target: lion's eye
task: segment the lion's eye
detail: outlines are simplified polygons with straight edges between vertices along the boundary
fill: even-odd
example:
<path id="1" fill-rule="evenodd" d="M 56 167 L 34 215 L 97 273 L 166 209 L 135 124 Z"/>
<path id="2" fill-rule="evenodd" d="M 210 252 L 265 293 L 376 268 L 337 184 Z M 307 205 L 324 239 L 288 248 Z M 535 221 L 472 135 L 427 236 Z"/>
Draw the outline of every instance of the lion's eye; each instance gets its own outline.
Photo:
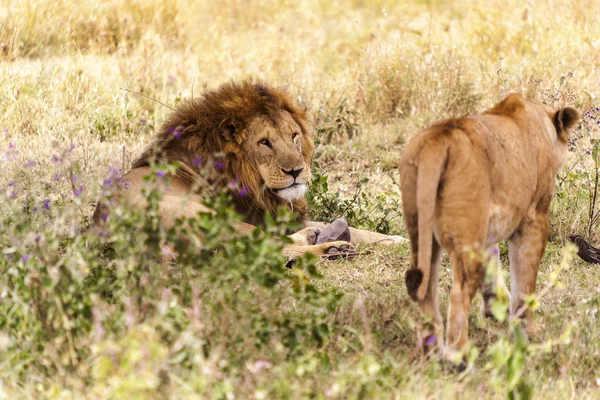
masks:
<path id="1" fill-rule="evenodd" d="M 299 134 L 296 132 L 295 131 L 292 135 L 292 139 L 296 144 L 298 137 L 299 139 Z"/>
<path id="2" fill-rule="evenodd" d="M 269 148 L 272 148 L 272 145 L 270 141 L 269 140 L 265 138 L 266 139 L 261 139 L 258 143 L 259 145 L 263 145 Z"/>

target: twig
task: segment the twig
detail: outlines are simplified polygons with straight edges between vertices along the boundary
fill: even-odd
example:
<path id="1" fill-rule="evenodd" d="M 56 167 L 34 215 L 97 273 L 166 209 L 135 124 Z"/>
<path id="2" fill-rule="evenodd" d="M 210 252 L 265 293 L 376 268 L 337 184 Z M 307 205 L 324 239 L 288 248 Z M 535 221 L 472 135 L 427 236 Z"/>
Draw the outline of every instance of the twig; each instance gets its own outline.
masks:
<path id="1" fill-rule="evenodd" d="M 122 161 L 121 178 L 125 173 L 126 155 L 126 149 L 125 145 L 123 145 L 122 150 Z"/>
<path id="2" fill-rule="evenodd" d="M 358 196 L 362 190 L 362 186 L 359 182 L 359 185 L 356 192 L 354 196 L 350 202 L 347 206 L 338 216 L 334 218 L 334 220 L 339 218 L 343 216 L 350 208 L 355 202 L 357 200 Z"/>
<path id="3" fill-rule="evenodd" d="M 561 186 L 568 177 L 571 171 L 583 160 L 584 156 L 585 155 L 580 155 L 579 159 L 573 164 L 565 174 L 558 184 L 558 186 Z"/>
<path id="4" fill-rule="evenodd" d="M 146 98 L 164 106 L 172 110 L 173 112 L 176 109 L 162 102 L 147 95 L 140 92 L 138 92 L 125 88 L 119 88 L 122 90 L 139 95 L 140 95 Z"/>
<path id="5" fill-rule="evenodd" d="M 595 207 L 597 196 L 598 184 L 599 172 L 597 163 L 595 163 L 595 179 L 593 193 L 593 197 L 592 201 L 590 205 L 589 214 L 588 237 L 588 238 L 591 237 L 591 232 L 594 220 L 594 215 Z"/>

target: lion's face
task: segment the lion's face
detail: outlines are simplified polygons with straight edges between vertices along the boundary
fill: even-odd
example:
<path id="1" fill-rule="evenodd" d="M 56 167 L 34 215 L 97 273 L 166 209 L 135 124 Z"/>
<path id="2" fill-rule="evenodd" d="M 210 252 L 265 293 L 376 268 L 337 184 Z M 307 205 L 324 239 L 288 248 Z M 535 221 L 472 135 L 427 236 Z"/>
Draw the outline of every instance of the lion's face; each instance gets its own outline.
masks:
<path id="1" fill-rule="evenodd" d="M 308 184 L 311 178 L 311 172 L 310 165 L 303 154 L 303 144 L 305 140 L 302 129 L 287 111 L 281 110 L 277 118 L 271 119 L 265 116 L 258 116 L 251 121 L 247 128 L 246 134 L 241 146 L 249 162 L 256 167 L 265 186 L 283 200 L 289 202 L 302 198 L 306 193 Z"/>
<path id="2" fill-rule="evenodd" d="M 310 162 L 314 151 L 311 125 L 304 109 L 295 106 L 288 93 L 259 82 L 245 81 L 238 83 L 227 83 L 215 90 L 208 91 L 199 98 L 182 103 L 169 117 L 153 141 L 133 164 L 134 169 L 150 165 L 153 160 L 164 162 L 180 161 L 201 177 L 196 184 L 214 189 L 226 189 L 232 182 L 245 190 L 233 191 L 233 199 L 237 208 L 255 223 L 262 222 L 265 210 L 274 213 L 284 204 L 303 218 L 307 210 L 305 195 L 311 178 Z M 208 161 L 214 158 L 214 164 Z"/>

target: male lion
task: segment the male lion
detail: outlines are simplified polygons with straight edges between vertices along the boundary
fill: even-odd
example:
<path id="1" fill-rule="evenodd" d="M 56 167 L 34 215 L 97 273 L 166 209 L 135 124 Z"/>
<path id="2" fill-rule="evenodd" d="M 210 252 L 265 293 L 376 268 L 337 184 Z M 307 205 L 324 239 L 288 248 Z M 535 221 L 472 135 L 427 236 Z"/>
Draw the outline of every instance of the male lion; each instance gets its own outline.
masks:
<path id="1" fill-rule="evenodd" d="M 534 330 L 531 310 L 521 310 L 523 298 L 535 291 L 538 268 L 546 245 L 548 230 L 548 215 L 556 174 L 563 164 L 568 150 L 568 138 L 581 117 L 575 109 L 568 107 L 555 112 L 551 108 L 523 98 L 516 94 L 511 94 L 499 104 L 480 115 L 438 122 L 418 134 L 410 140 L 399 164 L 405 221 L 411 244 L 411 267 L 406 274 L 406 285 L 411 299 L 418 301 L 425 316 L 433 322 L 436 338 L 440 338 L 443 326 L 438 307 L 438 287 L 441 247 L 448 251 L 453 273 L 453 281 L 449 302 L 445 355 L 451 358 L 467 341 L 469 310 L 472 299 L 482 283 L 485 269 L 483 252 L 496 246 L 499 241 L 509 240 L 511 286 L 510 314 L 522 313 L 529 333 Z"/>
<path id="2" fill-rule="evenodd" d="M 351 243 L 343 241 L 315 244 L 322 224 L 306 221 L 307 207 L 305 196 L 311 177 L 310 163 L 314 150 L 312 131 L 305 111 L 294 105 L 286 93 L 260 82 L 245 81 L 238 83 L 228 83 L 215 90 L 204 93 L 202 97 L 188 101 L 179 106 L 166 121 L 151 143 L 123 177 L 128 187 L 120 194 L 131 207 L 143 207 L 146 201 L 140 193 L 147 183 L 142 179 L 150 173 L 150 164 L 154 161 L 171 163 L 178 162 L 180 167 L 165 189 L 159 207 L 162 225 L 171 227 L 177 218 L 194 216 L 199 212 L 212 212 L 204 204 L 207 194 L 228 187 L 232 188 L 234 205 L 245 220 L 235 228 L 241 233 L 250 232 L 263 222 L 266 212 L 275 213 L 280 206 L 285 206 L 297 213 L 305 224 L 305 228 L 289 236 L 294 243 L 283 248 L 287 256 L 295 256 L 308 252 L 318 255 L 344 254 L 354 252 L 352 243 L 381 241 L 396 242 L 399 238 L 350 228 Z M 94 217 L 96 224 L 101 221 L 102 207 L 97 207 Z"/>

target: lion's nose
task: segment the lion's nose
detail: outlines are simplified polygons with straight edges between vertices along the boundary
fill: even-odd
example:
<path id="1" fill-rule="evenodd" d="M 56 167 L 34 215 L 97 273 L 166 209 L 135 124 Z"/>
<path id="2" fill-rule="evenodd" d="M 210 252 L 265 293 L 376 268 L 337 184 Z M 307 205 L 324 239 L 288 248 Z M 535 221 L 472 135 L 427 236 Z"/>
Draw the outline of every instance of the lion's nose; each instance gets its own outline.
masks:
<path id="1" fill-rule="evenodd" d="M 286 170 L 282 168 L 281 170 L 286 174 L 290 175 L 295 179 L 297 178 L 303 169 L 303 168 L 296 169 Z"/>

